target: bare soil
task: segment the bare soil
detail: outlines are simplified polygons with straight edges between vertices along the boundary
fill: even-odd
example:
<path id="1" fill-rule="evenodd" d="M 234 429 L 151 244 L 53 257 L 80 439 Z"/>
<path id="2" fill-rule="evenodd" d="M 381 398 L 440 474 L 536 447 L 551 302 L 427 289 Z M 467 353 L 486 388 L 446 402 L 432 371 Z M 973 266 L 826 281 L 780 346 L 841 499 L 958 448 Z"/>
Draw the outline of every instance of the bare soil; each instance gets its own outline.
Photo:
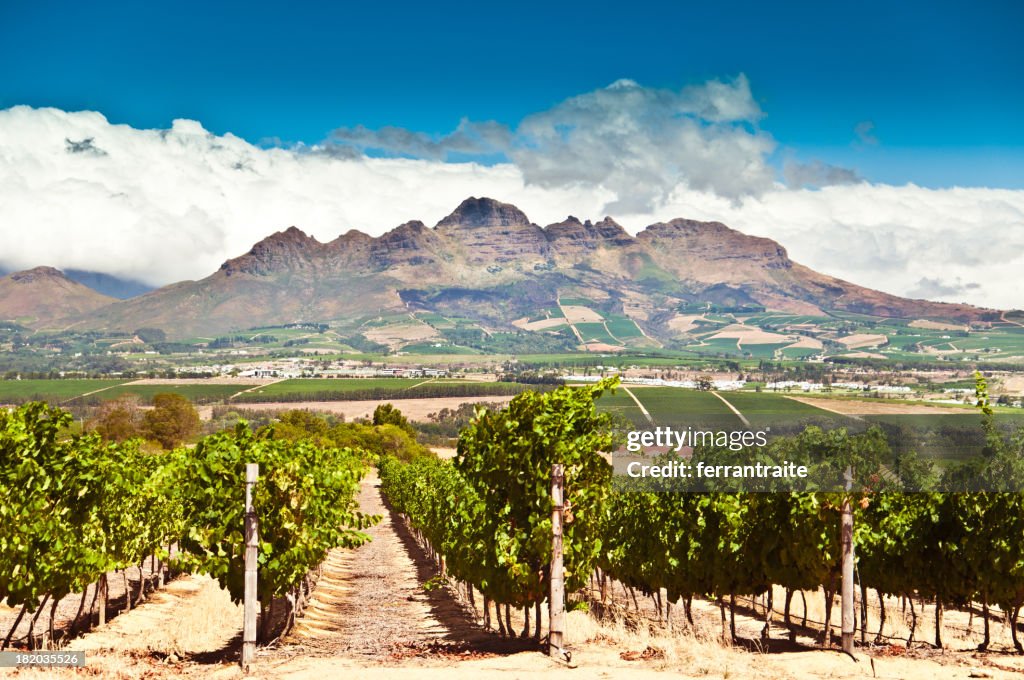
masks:
<path id="1" fill-rule="evenodd" d="M 344 401 L 302 402 L 257 402 L 240 404 L 240 407 L 247 409 L 276 411 L 289 410 L 306 410 L 341 414 L 349 421 L 362 418 L 370 418 L 378 405 L 385 403 L 390 403 L 400 410 L 409 420 L 421 422 L 428 421 L 428 416 L 445 408 L 456 409 L 462 404 L 470 402 L 477 403 L 504 404 L 511 400 L 512 396 L 481 396 L 477 397 L 447 397 L 441 398 Z"/>
<path id="2" fill-rule="evenodd" d="M 914 414 L 929 415 L 967 415 L 976 414 L 974 410 L 955 408 L 946 408 L 939 406 L 930 406 L 923 404 L 889 403 L 878 401 L 865 401 L 842 399 L 816 399 L 812 397 L 792 396 L 787 396 L 791 399 L 842 415 L 856 416 L 861 415 L 910 415 Z"/>
<path id="3" fill-rule="evenodd" d="M 888 340 L 887 336 L 879 334 L 867 334 L 859 333 L 837 338 L 837 342 L 841 343 L 852 349 L 877 346 L 883 344 Z"/>
<path id="4" fill-rule="evenodd" d="M 362 512 L 381 516 L 381 521 L 367 531 L 372 540 L 355 550 L 338 549 L 331 552 L 305 615 L 270 657 L 276 659 L 300 656 L 342 656 L 380 663 L 394 662 L 410 656 L 458 654 L 468 645 L 481 646 L 492 638 L 477 626 L 468 612 L 442 588 L 427 590 L 422 585 L 435 576 L 435 566 L 416 545 L 407 528 L 386 508 L 379 489 L 379 481 L 375 473 L 364 481 L 359 498 Z"/>
<path id="5" fill-rule="evenodd" d="M 710 339 L 737 339 L 741 341 L 745 344 L 769 344 L 787 342 L 793 341 L 793 337 L 766 331 L 761 328 L 739 324 L 733 324 L 723 328 L 717 333 L 711 336 Z"/>

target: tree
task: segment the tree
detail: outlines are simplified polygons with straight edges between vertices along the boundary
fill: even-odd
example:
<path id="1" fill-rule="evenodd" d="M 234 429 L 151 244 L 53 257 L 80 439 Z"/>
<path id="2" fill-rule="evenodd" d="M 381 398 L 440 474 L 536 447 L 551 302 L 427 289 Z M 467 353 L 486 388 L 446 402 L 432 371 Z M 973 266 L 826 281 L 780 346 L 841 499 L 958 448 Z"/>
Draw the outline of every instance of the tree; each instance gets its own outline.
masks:
<path id="1" fill-rule="evenodd" d="M 126 394 L 114 400 L 104 402 L 99 408 L 95 419 L 91 424 L 93 429 L 105 440 L 109 441 L 122 442 L 140 436 L 140 432 L 143 425 L 143 413 L 140 407 L 140 398 L 134 394 Z"/>
<path id="2" fill-rule="evenodd" d="M 696 386 L 698 390 L 703 391 L 711 391 L 714 387 L 714 383 L 712 377 L 709 375 L 702 375 L 697 377 L 696 382 Z"/>
<path id="3" fill-rule="evenodd" d="M 167 338 L 165 330 L 150 327 L 137 329 L 134 334 L 143 342 L 152 344 L 166 342 Z"/>
<path id="4" fill-rule="evenodd" d="M 200 419 L 198 413 L 189 400 L 178 394 L 167 393 L 156 395 L 153 400 L 154 408 L 146 413 L 143 419 L 143 435 L 158 442 L 166 449 L 173 448 L 200 432 Z"/>
<path id="5" fill-rule="evenodd" d="M 412 435 L 415 436 L 415 430 L 398 408 L 394 407 L 390 402 L 376 406 L 373 416 L 372 424 L 376 426 L 383 425 L 395 425 Z"/>

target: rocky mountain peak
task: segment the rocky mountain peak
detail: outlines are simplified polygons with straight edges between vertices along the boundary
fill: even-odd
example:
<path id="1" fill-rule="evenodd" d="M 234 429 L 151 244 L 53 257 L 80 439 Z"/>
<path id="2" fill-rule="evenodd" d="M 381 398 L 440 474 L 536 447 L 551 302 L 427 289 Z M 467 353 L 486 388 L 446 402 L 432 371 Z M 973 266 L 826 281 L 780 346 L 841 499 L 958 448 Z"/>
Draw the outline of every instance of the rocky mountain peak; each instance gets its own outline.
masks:
<path id="1" fill-rule="evenodd" d="M 322 247 L 321 243 L 298 228 L 292 226 L 285 230 L 274 233 L 255 244 L 247 254 L 224 263 L 220 268 L 229 276 L 235 273 L 246 273 L 259 276 L 263 276 L 286 270 L 298 270 L 310 265 L 312 259 Z"/>
<path id="2" fill-rule="evenodd" d="M 582 222 L 574 216 L 569 216 L 565 221 L 547 226 L 544 230 L 549 240 L 557 247 L 563 250 L 567 247 L 577 246 L 589 249 L 595 249 L 603 245 L 627 245 L 634 240 L 623 228 L 608 217 L 594 224 L 589 220 Z"/>
<path id="3" fill-rule="evenodd" d="M 594 233 L 598 235 L 602 240 L 608 241 L 615 245 L 626 245 L 634 241 L 633 237 L 619 224 L 613 218 L 607 217 L 590 226 Z M 586 224 L 590 225 L 589 219 Z"/>
<path id="4" fill-rule="evenodd" d="M 491 265 L 499 270 L 513 262 L 524 264 L 546 259 L 549 251 L 548 240 L 543 230 L 531 222 L 525 214 L 516 206 L 491 199 L 470 197 L 461 203 L 455 211 L 438 223 L 435 233 L 455 247 L 465 249 L 470 266 Z"/>
<path id="5" fill-rule="evenodd" d="M 15 282 L 22 284 L 27 284 L 48 279 L 56 279 L 71 282 L 64 273 L 54 267 L 46 266 L 39 266 L 31 269 L 17 272 L 10 274 L 10 279 Z"/>
<path id="6" fill-rule="evenodd" d="M 452 227 L 472 228 L 489 227 L 527 226 L 531 224 L 525 213 L 515 206 L 484 197 L 479 198 L 471 197 L 462 202 L 451 214 L 444 218 L 436 225 L 440 231 Z"/>
<path id="7" fill-rule="evenodd" d="M 256 245 L 270 243 L 291 243 L 298 244 L 319 243 L 316 239 L 295 226 L 291 226 L 286 229 L 275 233 L 267 237 Z"/>
<path id="8" fill-rule="evenodd" d="M 650 225 L 637 235 L 637 241 L 646 244 L 658 258 L 661 254 L 676 251 L 688 252 L 693 258 L 707 263 L 728 261 L 745 263 L 755 269 L 769 270 L 776 269 L 788 269 L 793 265 L 784 247 L 772 239 L 744 234 L 719 222 L 707 222 L 678 218 L 670 221 Z"/>
<path id="9" fill-rule="evenodd" d="M 383 268 L 401 265 L 417 266 L 434 263 L 439 259 L 435 252 L 438 240 L 438 236 L 420 221 L 414 220 L 401 225 L 373 240 L 370 250 L 369 258 L 377 266 Z"/>

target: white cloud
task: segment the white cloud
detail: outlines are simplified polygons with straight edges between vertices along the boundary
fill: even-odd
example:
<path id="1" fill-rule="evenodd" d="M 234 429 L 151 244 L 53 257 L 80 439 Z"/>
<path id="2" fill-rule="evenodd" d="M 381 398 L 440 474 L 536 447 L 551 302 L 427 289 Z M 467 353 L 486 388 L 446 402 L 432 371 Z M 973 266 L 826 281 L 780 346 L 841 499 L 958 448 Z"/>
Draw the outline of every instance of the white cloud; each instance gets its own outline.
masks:
<path id="1" fill-rule="evenodd" d="M 1024 285 L 1019 273 L 1024 270 L 1024 190 L 973 188 L 929 189 L 913 185 L 897 186 L 862 183 L 827 187 L 819 190 L 775 190 L 737 204 L 686 191 L 677 192 L 669 204 L 657 212 L 660 217 L 682 214 L 698 219 L 721 221 L 748 234 L 771 237 L 785 246 L 793 259 L 818 270 L 869 287 L 905 296 L 918 296 L 927 291 L 931 299 L 1005 308 L 1024 308 Z M 942 286 L 922 286 L 921 280 L 938 280 Z"/>
<path id="2" fill-rule="evenodd" d="M 767 182 L 758 194 L 737 198 L 675 175 L 658 201 L 634 200 L 648 173 L 667 161 L 642 134 L 633 156 L 607 156 L 628 145 L 629 135 L 618 137 L 608 113 L 608 128 L 590 133 L 595 149 L 569 142 L 564 150 L 579 155 L 567 162 L 542 156 L 492 166 L 424 160 L 370 159 L 314 150 L 261 149 L 231 135 L 213 136 L 194 121 L 176 121 L 170 130 L 140 130 L 110 123 L 99 113 L 17 107 L 0 111 L 0 268 L 24 268 L 41 264 L 100 271 L 156 284 L 205 276 L 270 233 L 294 225 L 327 241 L 354 227 L 375 235 L 413 218 L 433 224 L 469 195 L 488 196 L 516 204 L 540 225 L 560 220 L 569 214 L 597 218 L 618 201 L 614 217 L 634 232 L 655 221 L 675 217 L 718 220 L 745 232 L 778 239 L 795 260 L 829 274 L 897 294 L 930 294 L 940 299 L 1003 307 L 1024 307 L 1024 191 L 955 188 L 943 190 L 858 183 L 797 191 Z M 708 89 L 705 102 L 690 93 L 687 106 L 718 118 L 755 117 L 757 110 Z M 719 147 L 705 136 L 695 143 L 708 160 L 710 177 L 726 171 L 713 160 L 749 143 L 757 159 L 758 136 L 726 138 Z M 557 123 L 543 117 L 530 123 L 540 136 L 557 129 Z M 569 179 L 577 171 L 590 181 L 536 181 L 547 173 Z M 620 118 L 638 132 L 646 123 L 626 111 Z M 605 164 L 591 177 L 583 171 L 601 161 Z M 586 101 L 577 101 L 567 109 L 583 111 Z M 761 173 L 755 162 L 751 177 Z"/>
<path id="3" fill-rule="evenodd" d="M 516 164 L 527 184 L 548 188 L 584 186 L 609 188 L 618 198 L 605 207 L 609 210 L 649 210 L 662 202 L 678 184 L 736 199 L 770 190 L 776 173 L 766 161 L 777 145 L 771 136 L 755 126 L 763 114 L 753 97 L 746 77 L 741 75 L 731 82 L 713 80 L 678 91 L 645 87 L 631 80 L 619 80 L 604 88 L 569 98 L 549 109 L 526 116 L 514 130 L 493 121 L 481 123 L 463 120 L 454 132 L 440 137 L 393 127 L 371 130 L 361 126 L 334 130 L 331 141 L 344 147 L 443 161 L 455 155 L 478 157 L 500 156 Z"/>

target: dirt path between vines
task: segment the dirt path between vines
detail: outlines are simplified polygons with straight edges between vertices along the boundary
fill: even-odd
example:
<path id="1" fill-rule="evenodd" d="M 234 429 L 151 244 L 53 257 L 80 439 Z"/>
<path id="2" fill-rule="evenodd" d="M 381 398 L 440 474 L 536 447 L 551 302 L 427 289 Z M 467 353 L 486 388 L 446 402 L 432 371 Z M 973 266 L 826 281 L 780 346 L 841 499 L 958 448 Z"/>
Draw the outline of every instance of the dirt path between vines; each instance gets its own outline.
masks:
<path id="1" fill-rule="evenodd" d="M 330 552 L 305 614 L 277 651 L 276 656 L 340 656 L 372 662 L 388 663 L 412 656 L 455 653 L 486 646 L 495 638 L 482 630 L 467 611 L 442 588 L 427 590 L 422 585 L 436 574 L 434 566 L 425 556 L 401 521 L 388 510 L 381 495 L 377 474 L 375 470 L 363 481 L 358 500 L 363 513 L 381 515 L 381 521 L 367 531 L 372 540 L 355 550 L 337 549 Z"/>
<path id="2" fill-rule="evenodd" d="M 482 630 L 474 617 L 447 588 L 423 589 L 436 571 L 404 526 L 386 509 L 375 473 L 363 481 L 359 499 L 363 512 L 383 515 L 381 522 L 368 531 L 374 540 L 354 551 L 332 550 L 305 614 L 287 638 L 258 651 L 252 678 L 286 678 L 292 680 L 326 680 L 330 678 L 461 680 L 548 677 L 567 673 L 564 666 L 525 646 Z M 737 613 L 737 631 L 745 643 L 733 648 L 720 645 L 719 611 L 712 602 L 694 601 L 698 632 L 674 636 L 647 624 L 628 626 L 624 615 L 614 623 L 599 623 L 585 610 L 570 611 L 566 617 L 566 639 L 581 666 L 570 674 L 577 680 L 605 680 L 612 677 L 633 680 L 657 680 L 670 676 L 722 678 L 732 680 L 805 680 L 877 678 L 915 680 L 951 680 L 971 677 L 1012 680 L 1024 673 L 1024 659 L 1009 652 L 1005 626 L 994 630 L 998 652 L 981 656 L 972 652 L 980 625 L 975 621 L 972 634 L 962 632 L 966 614 L 947 611 L 947 650 L 940 652 L 920 643 L 909 651 L 897 637 L 889 647 L 857 650 L 857 663 L 833 651 L 820 651 L 802 634 L 796 643 L 786 643 L 784 630 L 776 624 L 771 645 L 758 643 L 762 623 L 745 607 Z M 148 601 L 100 630 L 72 642 L 70 649 L 87 650 L 88 675 L 122 680 L 180 677 L 231 680 L 244 678 L 237 664 L 242 613 L 211 578 L 186 575 L 150 597 Z M 81 677 L 81 673 L 40 669 L 14 672 L 17 677 Z M 889 633 L 904 633 L 906 615 L 891 602 Z M 809 622 L 821 619 L 823 604 L 817 592 L 809 596 Z M 620 611 L 628 613 L 631 601 L 622 587 L 612 587 Z M 657 618 L 647 597 L 640 597 L 647 622 Z M 928 637 L 927 621 L 922 618 L 919 636 Z M 676 625 L 685 625 L 677 608 Z M 512 628 L 521 628 L 516 616 Z"/>

